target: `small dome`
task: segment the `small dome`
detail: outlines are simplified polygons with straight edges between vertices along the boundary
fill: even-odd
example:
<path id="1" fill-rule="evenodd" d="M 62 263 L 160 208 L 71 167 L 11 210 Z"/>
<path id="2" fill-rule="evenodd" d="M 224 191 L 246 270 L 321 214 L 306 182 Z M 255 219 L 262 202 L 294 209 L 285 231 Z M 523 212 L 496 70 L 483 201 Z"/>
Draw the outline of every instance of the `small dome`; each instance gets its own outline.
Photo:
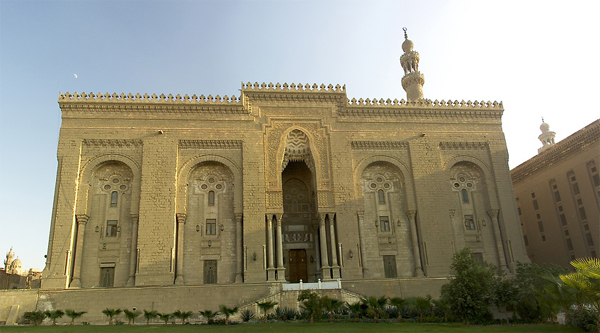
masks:
<path id="1" fill-rule="evenodd" d="M 402 48 L 405 53 L 412 51 L 414 47 L 414 43 L 411 40 L 407 39 L 402 43 Z"/>
<path id="2" fill-rule="evenodd" d="M 543 122 L 540 127 L 540 130 L 544 133 L 550 132 L 549 131 L 550 127 L 548 123 Z"/>

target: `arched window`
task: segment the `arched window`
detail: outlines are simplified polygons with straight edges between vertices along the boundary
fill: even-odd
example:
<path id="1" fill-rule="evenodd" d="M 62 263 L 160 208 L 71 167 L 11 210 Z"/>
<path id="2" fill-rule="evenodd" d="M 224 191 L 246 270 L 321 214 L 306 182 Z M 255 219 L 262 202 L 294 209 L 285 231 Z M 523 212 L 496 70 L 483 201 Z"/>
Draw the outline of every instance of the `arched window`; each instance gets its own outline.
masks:
<path id="1" fill-rule="evenodd" d="M 213 191 L 209 191 L 208 194 L 208 205 L 210 206 L 214 206 L 215 204 L 215 192 Z"/>
<path id="2" fill-rule="evenodd" d="M 466 189 L 462 189 L 461 191 L 462 199 L 463 203 L 469 203 L 469 199 L 467 190 Z"/>
<path id="3" fill-rule="evenodd" d="M 379 190 L 378 191 L 378 198 L 379 204 L 385 204 L 386 202 L 385 198 L 385 194 L 383 190 L 381 189 Z"/>
<path id="4" fill-rule="evenodd" d="M 118 198 L 118 193 L 117 191 L 113 191 L 111 194 L 111 201 L 110 205 L 111 207 L 115 207 L 117 206 Z"/>

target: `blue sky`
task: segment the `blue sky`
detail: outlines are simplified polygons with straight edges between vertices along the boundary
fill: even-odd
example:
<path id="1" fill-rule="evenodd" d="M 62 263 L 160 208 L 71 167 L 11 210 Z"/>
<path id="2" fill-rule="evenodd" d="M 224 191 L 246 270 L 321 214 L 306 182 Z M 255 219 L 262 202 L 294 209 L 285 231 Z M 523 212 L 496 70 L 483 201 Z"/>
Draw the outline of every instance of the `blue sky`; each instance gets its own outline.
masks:
<path id="1" fill-rule="evenodd" d="M 177 1 L 94 1 L 1 0 L 0 6 L 0 173 L 3 179 L 0 195 L 0 256 L 12 246 L 25 266 L 42 269 L 47 246 L 56 172 L 56 149 L 61 119 L 57 102 L 59 92 L 239 95 L 240 82 L 268 82 L 346 84 L 349 98 L 406 98 L 400 83 L 403 74 L 398 61 L 403 40 L 402 27 L 408 27 L 409 36 L 421 56 L 420 70 L 425 76 L 424 96 L 431 99 L 504 101 L 503 125 L 510 154 L 510 166 L 514 167 L 537 154 L 539 129 L 542 115 L 560 140 L 598 118 L 600 113 L 596 99 L 600 74 L 600 57 L 597 37 L 600 32 L 600 1 L 415 1 L 393 0 L 345 1 L 341 0 L 297 1 Z"/>

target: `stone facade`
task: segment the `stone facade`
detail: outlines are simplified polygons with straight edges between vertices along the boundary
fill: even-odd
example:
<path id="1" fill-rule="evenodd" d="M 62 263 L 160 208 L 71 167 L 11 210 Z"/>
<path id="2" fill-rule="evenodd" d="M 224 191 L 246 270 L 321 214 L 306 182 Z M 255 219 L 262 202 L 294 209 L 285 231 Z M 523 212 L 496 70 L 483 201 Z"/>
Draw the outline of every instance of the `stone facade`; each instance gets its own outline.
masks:
<path id="1" fill-rule="evenodd" d="M 149 304 L 154 287 L 206 295 L 213 285 L 236 292 L 213 294 L 211 301 L 234 305 L 269 295 L 286 283 L 342 280 L 343 288 L 360 294 L 397 296 L 436 295 L 450 273 L 449 264 L 454 252 L 468 245 L 476 257 L 513 272 L 517 261 L 527 261 L 508 169 L 508 155 L 501 125 L 503 105 L 495 102 L 435 101 L 422 98 L 423 75 L 418 70 L 418 55 L 407 41 L 401 62 L 406 74 L 402 84 L 409 93 L 408 101 L 348 99 L 344 85 L 242 84 L 240 97 L 64 93 L 58 98 L 63 118 L 58 147 L 58 175 L 48 254 L 42 289 L 57 300 L 68 296 L 55 290 L 76 289 L 79 296 L 88 288 L 120 288 Z"/>
<path id="2" fill-rule="evenodd" d="M 569 263 L 573 259 L 583 257 L 597 257 L 600 253 L 600 178 L 598 170 L 600 166 L 600 120 L 597 120 L 558 143 L 554 143 L 554 132 L 549 131 L 549 125 L 544 122 L 540 128 L 542 132 L 539 138 L 542 143 L 539 154 L 515 168 L 511 172 L 527 252 L 532 262 L 540 264 L 553 263 L 567 268 L 571 267 Z"/>

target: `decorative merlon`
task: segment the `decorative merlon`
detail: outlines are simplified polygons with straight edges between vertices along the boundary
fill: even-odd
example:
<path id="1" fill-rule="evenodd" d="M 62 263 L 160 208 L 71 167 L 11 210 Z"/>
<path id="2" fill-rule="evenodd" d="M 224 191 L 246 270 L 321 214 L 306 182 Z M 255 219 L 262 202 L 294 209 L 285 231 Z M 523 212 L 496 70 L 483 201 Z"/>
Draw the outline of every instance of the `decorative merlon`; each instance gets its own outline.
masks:
<path id="1" fill-rule="evenodd" d="M 468 109 L 479 108 L 503 110 L 503 106 L 502 102 L 480 101 L 471 101 L 457 100 L 453 101 L 437 100 L 424 99 L 411 101 L 407 101 L 403 99 L 399 100 L 395 99 L 394 100 L 386 99 L 359 99 L 353 98 L 348 100 L 348 106 L 389 106 L 396 107 L 400 106 L 413 107 L 442 108 L 463 108 Z"/>
<path id="2" fill-rule="evenodd" d="M 258 82 L 252 83 L 251 82 L 245 83 L 242 82 L 242 90 L 251 91 L 287 91 L 310 92 L 317 92 L 340 93 L 345 93 L 346 89 L 345 85 L 341 86 L 338 84 L 334 86 L 330 84 L 326 86 L 323 84 L 319 85 L 315 84 L 295 84 L 293 83 L 288 85 L 287 83 L 282 84 L 278 83 L 275 84 L 271 83 L 266 84 L 264 82 L 260 84 Z"/>
<path id="3" fill-rule="evenodd" d="M 174 96 L 172 94 L 164 95 L 165 94 L 158 95 L 154 94 L 150 95 L 146 94 L 142 95 L 138 93 L 134 95 L 130 93 L 126 95 L 123 93 L 119 94 L 101 93 L 96 94 L 92 93 L 68 93 L 70 92 L 62 93 L 59 93 L 59 102 L 108 102 L 151 103 L 190 103 L 213 104 L 240 104 L 240 99 L 234 95 L 230 97 L 226 95 L 222 97 L 218 95 L 213 97 L 212 95 L 205 96 L 203 95 L 198 96 L 194 94 L 191 96 L 187 95 L 182 96 L 178 94 Z"/>

